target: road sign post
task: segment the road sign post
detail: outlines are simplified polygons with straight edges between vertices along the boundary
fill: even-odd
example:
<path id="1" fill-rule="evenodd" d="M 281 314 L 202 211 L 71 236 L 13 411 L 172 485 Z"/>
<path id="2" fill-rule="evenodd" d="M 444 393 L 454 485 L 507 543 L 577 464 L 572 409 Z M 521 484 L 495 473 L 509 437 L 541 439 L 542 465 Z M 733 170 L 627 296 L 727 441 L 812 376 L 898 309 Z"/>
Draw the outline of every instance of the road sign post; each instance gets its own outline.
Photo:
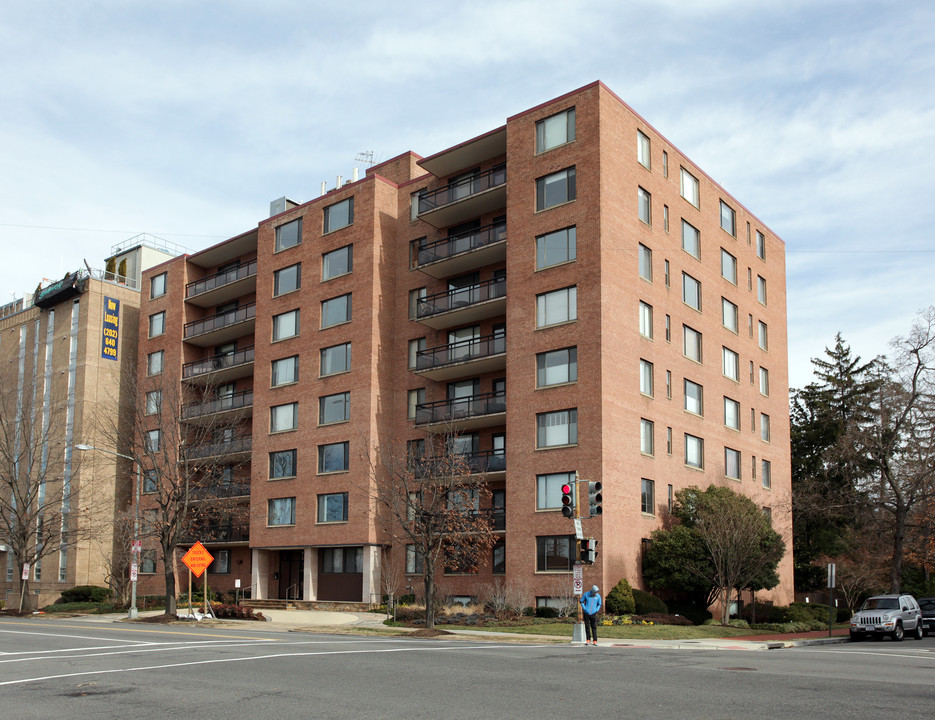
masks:
<path id="1" fill-rule="evenodd" d="M 182 558 L 182 562 L 188 567 L 191 573 L 198 577 L 205 573 L 209 565 L 213 562 L 214 558 L 201 542 L 197 541 Z M 207 576 L 205 576 L 204 585 L 204 614 L 208 615 L 208 595 Z M 191 596 L 192 590 L 190 573 L 189 582 L 189 605 L 191 608 Z"/>
<path id="2" fill-rule="evenodd" d="M 583 644 L 585 641 L 585 633 L 582 612 L 580 600 L 577 602 L 576 621 L 573 625 L 573 631 L 572 644 Z M 583 593 L 583 565 L 579 562 L 575 562 L 573 569 L 573 591 L 575 596 L 581 596 Z"/>

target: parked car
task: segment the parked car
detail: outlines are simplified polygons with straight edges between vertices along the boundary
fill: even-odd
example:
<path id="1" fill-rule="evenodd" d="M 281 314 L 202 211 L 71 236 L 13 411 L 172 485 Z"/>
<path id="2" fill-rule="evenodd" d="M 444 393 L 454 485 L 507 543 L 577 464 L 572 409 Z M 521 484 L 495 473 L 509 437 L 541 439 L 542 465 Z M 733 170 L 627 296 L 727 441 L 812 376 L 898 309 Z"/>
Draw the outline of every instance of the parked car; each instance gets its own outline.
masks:
<path id="1" fill-rule="evenodd" d="M 885 635 L 890 635 L 894 641 L 901 641 L 907 632 L 916 639 L 923 639 L 923 626 L 922 613 L 918 603 L 910 594 L 889 594 L 870 597 L 863 604 L 858 612 L 853 615 L 850 621 L 850 638 L 855 641 L 871 636 L 880 639 Z"/>
<path id="2" fill-rule="evenodd" d="M 918 601 L 922 612 L 923 628 L 923 632 L 926 636 L 931 632 L 935 632 L 935 598 L 923 598 Z"/>

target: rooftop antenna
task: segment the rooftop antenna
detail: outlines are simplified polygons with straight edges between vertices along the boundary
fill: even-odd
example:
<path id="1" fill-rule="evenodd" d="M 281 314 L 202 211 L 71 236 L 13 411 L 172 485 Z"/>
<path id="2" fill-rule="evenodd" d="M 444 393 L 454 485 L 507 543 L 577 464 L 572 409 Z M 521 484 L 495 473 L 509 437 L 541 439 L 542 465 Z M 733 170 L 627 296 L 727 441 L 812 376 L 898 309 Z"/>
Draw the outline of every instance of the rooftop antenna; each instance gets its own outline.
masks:
<path id="1" fill-rule="evenodd" d="M 359 153 L 355 156 L 355 163 L 360 164 L 366 164 L 368 167 L 372 167 L 375 163 L 374 158 L 374 153 L 371 149 L 367 151 L 363 151 Z"/>

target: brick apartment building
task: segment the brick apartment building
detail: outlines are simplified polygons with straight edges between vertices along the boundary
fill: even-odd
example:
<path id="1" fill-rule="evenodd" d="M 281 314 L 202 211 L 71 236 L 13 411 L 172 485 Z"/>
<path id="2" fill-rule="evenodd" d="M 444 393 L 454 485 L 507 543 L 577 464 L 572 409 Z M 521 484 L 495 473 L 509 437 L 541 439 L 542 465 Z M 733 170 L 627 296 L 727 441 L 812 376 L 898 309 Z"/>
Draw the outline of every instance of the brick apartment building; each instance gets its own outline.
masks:
<path id="1" fill-rule="evenodd" d="M 300 206 L 287 200 L 253 230 L 192 255 L 182 256 L 145 272 L 140 320 L 140 374 L 155 382 L 196 390 L 209 384 L 218 398 L 193 412 L 199 417 L 237 410 L 238 423 L 195 454 L 228 457 L 234 464 L 216 494 L 240 504 L 227 521 L 204 528 L 199 537 L 216 556 L 211 586 L 230 590 L 236 579 L 256 597 L 369 602 L 379 597 L 382 538 L 368 499 L 370 462 L 377 450 L 450 430 L 472 467 L 487 473 L 499 541 L 477 573 L 441 576 L 439 586 L 451 597 L 473 597 L 496 577 L 528 586 L 541 604 L 570 586 L 574 546 L 572 523 L 561 514 L 561 484 L 575 477 L 603 483 L 603 516 L 583 521 L 586 535 L 599 540 L 597 562 L 585 569 L 585 583 L 608 589 L 624 576 L 639 587 L 642 540 L 661 525 L 674 492 L 691 485 L 723 484 L 748 495 L 767 511 L 789 547 L 772 598 L 783 603 L 792 599 L 790 470 L 784 248 L 780 239 L 601 83 L 594 83 L 507 119 L 505 125 L 427 158 L 407 152 Z M 418 588 L 417 558 L 408 554 L 408 584 Z M 161 577 L 143 575 L 144 592 L 160 592 Z M 144 556 L 143 573 L 159 570 L 152 552 Z"/>

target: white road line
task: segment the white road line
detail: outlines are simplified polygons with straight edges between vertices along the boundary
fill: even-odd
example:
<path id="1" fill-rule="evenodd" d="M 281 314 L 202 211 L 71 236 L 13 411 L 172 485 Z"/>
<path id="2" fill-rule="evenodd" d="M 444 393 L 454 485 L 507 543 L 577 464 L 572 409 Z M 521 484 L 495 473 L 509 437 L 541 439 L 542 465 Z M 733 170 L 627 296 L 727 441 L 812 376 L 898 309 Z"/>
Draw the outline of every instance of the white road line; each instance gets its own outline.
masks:
<path id="1" fill-rule="evenodd" d="M 283 653 L 248 657 L 217 659 L 149 666 L 144 667 L 89 671 L 5 681 L 0 681 L 0 686 L 19 685 L 45 681 L 87 676 L 137 672 L 148 672 L 156 670 L 204 665 L 274 659 L 350 654 L 369 654 L 411 652 L 440 652 L 456 650 L 465 651 L 484 649 L 505 649 L 516 650 L 520 648 L 527 649 L 553 647 L 552 645 L 527 645 L 521 646 L 507 644 L 505 645 L 490 645 L 470 646 L 460 645 L 449 647 L 408 647 L 377 650 L 337 650 L 317 652 Z"/>
<path id="2" fill-rule="evenodd" d="M 76 635 L 66 635 L 55 633 L 4 630 L 0 630 L 0 634 L 33 635 L 58 639 L 78 639 L 102 641 L 117 642 L 127 644 L 130 640 L 102 638 L 104 637 L 92 637 Z M 138 641 L 133 641 L 134 644 L 149 644 L 149 643 Z"/>
<path id="3" fill-rule="evenodd" d="M 935 662 L 935 654 L 929 650 L 921 649 L 914 651 L 919 654 L 906 654 L 893 652 L 883 649 L 876 651 L 854 650 L 845 650 L 809 650 L 809 652 L 816 653 L 832 653 L 840 655 L 848 655 L 852 654 L 867 655 L 879 658 L 884 657 L 900 658 L 923 659 Z M 807 648 L 797 648 L 801 651 L 807 650 Z"/>

